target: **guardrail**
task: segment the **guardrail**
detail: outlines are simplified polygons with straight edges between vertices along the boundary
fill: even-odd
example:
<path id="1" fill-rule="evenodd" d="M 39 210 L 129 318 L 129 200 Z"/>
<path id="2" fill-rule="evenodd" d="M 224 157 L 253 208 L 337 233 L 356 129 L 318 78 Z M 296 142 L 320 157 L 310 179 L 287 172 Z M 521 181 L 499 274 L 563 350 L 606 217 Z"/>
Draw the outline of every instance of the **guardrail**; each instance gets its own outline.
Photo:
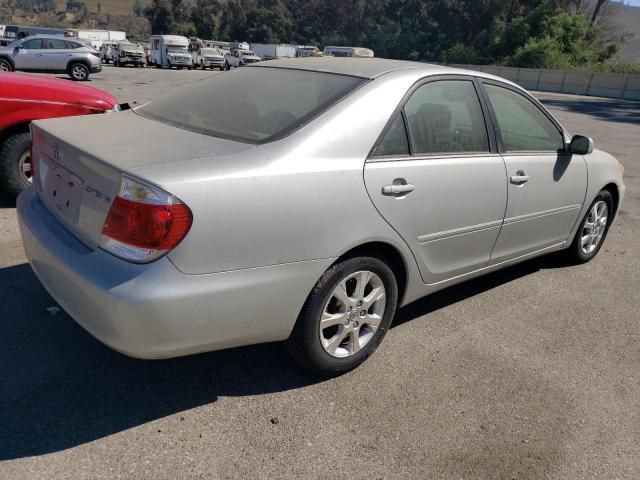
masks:
<path id="1" fill-rule="evenodd" d="M 535 90 L 551 92 L 625 99 L 632 100 L 640 100 L 640 75 L 608 73 L 522 68 L 480 65 L 449 64 L 453 67 L 480 71 L 502 77 L 512 81 L 529 90 Z"/>

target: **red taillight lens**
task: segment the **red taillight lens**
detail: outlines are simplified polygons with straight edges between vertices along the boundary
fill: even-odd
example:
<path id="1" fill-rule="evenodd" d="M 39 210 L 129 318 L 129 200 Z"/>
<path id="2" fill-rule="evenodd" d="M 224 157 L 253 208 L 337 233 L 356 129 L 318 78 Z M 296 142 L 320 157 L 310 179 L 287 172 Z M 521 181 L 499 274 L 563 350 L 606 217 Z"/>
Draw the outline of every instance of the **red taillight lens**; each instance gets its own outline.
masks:
<path id="1" fill-rule="evenodd" d="M 155 205 L 136 202 L 117 197 L 110 210 L 101 233 L 115 240 L 139 248 L 165 250 L 169 250 L 175 247 L 185 236 L 191 225 L 191 215 L 188 209 L 184 204 L 166 205 Z"/>
<path id="2" fill-rule="evenodd" d="M 96 57 L 101 58 L 101 56 L 100 52 L 90 52 L 90 54 Z"/>
<path id="3" fill-rule="evenodd" d="M 176 247 L 188 233 L 192 223 L 192 215 L 188 207 L 175 197 L 155 187 L 143 184 L 127 177 L 123 177 L 120 192 L 112 204 L 102 229 L 101 247 L 109 252 L 128 260 L 138 262 L 149 262 Z"/>

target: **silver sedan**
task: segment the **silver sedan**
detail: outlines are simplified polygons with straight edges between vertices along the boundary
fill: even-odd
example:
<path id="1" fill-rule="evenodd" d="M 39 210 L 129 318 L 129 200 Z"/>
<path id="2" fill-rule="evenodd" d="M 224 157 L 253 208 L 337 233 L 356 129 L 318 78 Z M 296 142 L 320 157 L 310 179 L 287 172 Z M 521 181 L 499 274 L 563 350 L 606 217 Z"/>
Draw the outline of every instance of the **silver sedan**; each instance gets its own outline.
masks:
<path id="1" fill-rule="evenodd" d="M 332 376 L 355 368 L 375 351 L 392 322 L 396 308 L 438 290 L 533 257 L 560 250 L 574 263 L 589 262 L 598 252 L 624 198 L 623 168 L 613 156 L 594 149 L 591 138 L 570 135 L 528 92 L 503 79 L 471 71 L 381 59 L 309 58 L 266 62 L 214 77 L 196 87 L 131 110 L 107 115 L 34 122 L 33 130 L 34 187 L 19 196 L 18 213 L 26 253 L 37 276 L 55 299 L 77 322 L 110 347 L 137 358 L 160 358 L 283 339 L 295 358 L 316 372 Z"/>

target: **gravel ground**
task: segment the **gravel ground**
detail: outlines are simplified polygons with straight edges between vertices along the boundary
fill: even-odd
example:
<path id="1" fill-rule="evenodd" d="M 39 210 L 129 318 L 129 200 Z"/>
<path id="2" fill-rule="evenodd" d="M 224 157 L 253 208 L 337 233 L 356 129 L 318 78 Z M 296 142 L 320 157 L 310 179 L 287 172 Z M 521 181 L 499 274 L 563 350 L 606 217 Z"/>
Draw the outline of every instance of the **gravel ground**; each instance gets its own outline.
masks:
<path id="1" fill-rule="evenodd" d="M 53 316 L 45 308 L 55 305 L 26 264 L 11 202 L 0 202 L 0 479 L 164 478 L 446 478 L 537 479 L 640 478 L 640 256 L 640 103 L 539 93 L 539 97 L 572 132 L 591 135 L 599 147 L 617 156 L 626 166 L 627 198 L 599 256 L 586 266 L 566 267 L 555 257 L 542 258 L 448 289 L 402 309 L 378 353 L 356 371 L 333 380 L 319 380 L 293 365 L 280 345 L 263 345 L 170 360 L 149 362 L 127 358 L 106 348 L 77 326 L 63 311 Z M 218 73 L 213 72 L 119 69 L 108 66 L 90 84 L 111 91 L 122 101 L 142 103 Z"/>

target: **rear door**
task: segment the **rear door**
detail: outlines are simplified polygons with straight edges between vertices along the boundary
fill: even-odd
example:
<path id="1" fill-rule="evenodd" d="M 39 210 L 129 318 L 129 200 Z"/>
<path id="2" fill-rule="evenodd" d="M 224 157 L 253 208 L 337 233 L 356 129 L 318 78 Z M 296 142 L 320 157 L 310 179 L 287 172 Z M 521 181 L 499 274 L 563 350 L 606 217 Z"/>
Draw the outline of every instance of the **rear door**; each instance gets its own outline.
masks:
<path id="1" fill-rule="evenodd" d="M 44 43 L 46 47 L 45 53 L 46 59 L 47 69 L 52 70 L 65 71 L 70 60 L 73 54 L 68 41 L 61 39 L 45 39 Z"/>
<path id="2" fill-rule="evenodd" d="M 506 204 L 506 178 L 504 162 L 496 150 L 495 141 L 490 132 L 478 88 L 473 78 L 461 76 L 432 77 L 414 88 L 394 115 L 366 164 L 364 173 L 367 190 L 377 209 L 392 227 L 402 236 L 413 251 L 425 283 L 435 283 L 487 266 L 502 223 Z"/>
<path id="3" fill-rule="evenodd" d="M 492 111 L 498 144 L 506 165 L 508 180 L 508 201 L 504 224 L 492 255 L 492 263 L 496 263 L 564 242 L 576 221 L 585 198 L 587 183 L 587 170 L 585 160 L 580 156 L 566 153 L 564 132 L 554 119 L 532 98 L 521 90 L 499 82 L 483 81 L 482 85 Z"/>

